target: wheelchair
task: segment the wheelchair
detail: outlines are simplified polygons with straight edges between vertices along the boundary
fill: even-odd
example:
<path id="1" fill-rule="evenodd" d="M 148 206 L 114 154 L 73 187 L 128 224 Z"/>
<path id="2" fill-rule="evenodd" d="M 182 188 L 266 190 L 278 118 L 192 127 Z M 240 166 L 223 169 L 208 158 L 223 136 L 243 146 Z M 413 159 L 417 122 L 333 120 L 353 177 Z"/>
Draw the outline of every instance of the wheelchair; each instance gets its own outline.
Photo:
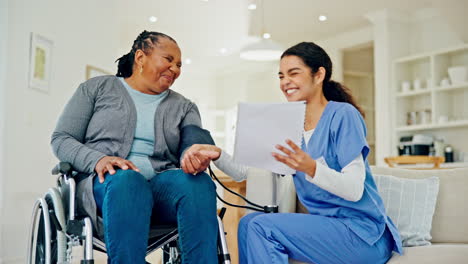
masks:
<path id="1" fill-rule="evenodd" d="M 94 264 L 93 250 L 106 253 L 105 243 L 93 235 L 93 229 L 90 217 L 77 215 L 75 200 L 76 186 L 75 177 L 77 173 L 73 169 L 70 163 L 60 162 L 52 171 L 52 175 L 58 175 L 57 186 L 49 189 L 44 196 L 37 199 L 33 208 L 28 245 L 27 260 L 29 264 L 56 264 L 67 264 L 72 263 L 72 253 L 73 247 L 83 246 L 83 258 L 79 263 L 84 264 Z M 159 248 L 163 249 L 162 264 L 181 264 L 181 257 L 178 245 L 178 231 L 176 225 L 159 225 L 151 227 L 146 256 Z M 218 220 L 218 263 L 230 264 L 230 256 L 227 247 L 223 225 L 221 221 L 226 209 L 222 207 Z"/>

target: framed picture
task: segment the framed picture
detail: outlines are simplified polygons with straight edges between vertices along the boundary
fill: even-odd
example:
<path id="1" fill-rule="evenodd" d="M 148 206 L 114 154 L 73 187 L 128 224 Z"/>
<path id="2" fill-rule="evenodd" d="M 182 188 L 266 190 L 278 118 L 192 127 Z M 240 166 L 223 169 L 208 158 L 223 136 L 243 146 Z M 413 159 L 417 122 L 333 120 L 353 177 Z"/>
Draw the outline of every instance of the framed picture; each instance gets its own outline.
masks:
<path id="1" fill-rule="evenodd" d="M 49 88 L 51 75 L 52 54 L 53 42 L 50 40 L 42 36 L 35 33 L 31 33 L 30 60 L 29 65 L 30 71 L 29 80 L 29 84 L 30 88 L 36 89 L 42 92 L 47 93 L 49 92 Z"/>
<path id="2" fill-rule="evenodd" d="M 89 65 L 87 65 L 86 68 L 86 80 L 87 80 L 94 77 L 105 75 L 110 75 L 111 73 L 102 69 Z"/>

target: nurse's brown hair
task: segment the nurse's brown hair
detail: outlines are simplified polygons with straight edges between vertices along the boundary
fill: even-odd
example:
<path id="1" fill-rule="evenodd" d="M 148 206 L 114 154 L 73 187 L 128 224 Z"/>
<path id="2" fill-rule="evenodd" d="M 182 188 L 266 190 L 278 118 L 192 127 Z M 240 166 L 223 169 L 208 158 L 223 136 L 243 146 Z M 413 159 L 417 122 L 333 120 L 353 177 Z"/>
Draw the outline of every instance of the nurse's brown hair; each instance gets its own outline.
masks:
<path id="1" fill-rule="evenodd" d="M 311 74 L 314 75 L 321 66 L 325 69 L 325 76 L 323 82 L 323 91 L 325 98 L 329 101 L 345 102 L 354 106 L 361 114 L 364 118 L 365 114 L 364 111 L 357 104 L 349 89 L 345 86 L 338 82 L 331 80 L 332 70 L 332 62 L 328 54 L 318 45 L 312 42 L 302 42 L 289 48 L 282 54 L 281 58 L 288 56 L 298 56 L 311 70 Z"/>

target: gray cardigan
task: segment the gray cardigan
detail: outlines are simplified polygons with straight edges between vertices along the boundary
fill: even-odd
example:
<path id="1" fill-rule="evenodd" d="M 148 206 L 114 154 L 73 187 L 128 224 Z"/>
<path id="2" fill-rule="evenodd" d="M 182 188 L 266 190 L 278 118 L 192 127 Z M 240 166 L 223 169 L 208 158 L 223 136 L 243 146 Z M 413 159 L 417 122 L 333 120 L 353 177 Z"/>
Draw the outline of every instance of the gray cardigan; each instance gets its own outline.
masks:
<path id="1" fill-rule="evenodd" d="M 132 99 L 118 78 L 114 76 L 103 76 L 91 79 L 81 84 L 67 104 L 59 119 L 55 130 L 52 135 L 51 143 L 54 153 L 60 161 L 70 162 L 77 171 L 90 176 L 78 183 L 77 190 L 77 197 L 78 213 L 82 213 L 90 216 L 98 235 L 102 237 L 103 230 L 101 221 L 97 221 L 96 206 L 93 194 L 93 187 L 94 169 L 98 161 L 105 156 L 117 156 L 125 159 L 130 152 L 136 127 L 136 109 Z M 179 157 L 180 132 L 183 127 L 191 125 L 201 127 L 201 121 L 199 112 L 195 104 L 176 92 L 169 90 L 168 96 L 160 103 L 155 114 L 155 131 L 154 155 L 149 158 L 155 172 L 159 172 L 180 167 Z"/>

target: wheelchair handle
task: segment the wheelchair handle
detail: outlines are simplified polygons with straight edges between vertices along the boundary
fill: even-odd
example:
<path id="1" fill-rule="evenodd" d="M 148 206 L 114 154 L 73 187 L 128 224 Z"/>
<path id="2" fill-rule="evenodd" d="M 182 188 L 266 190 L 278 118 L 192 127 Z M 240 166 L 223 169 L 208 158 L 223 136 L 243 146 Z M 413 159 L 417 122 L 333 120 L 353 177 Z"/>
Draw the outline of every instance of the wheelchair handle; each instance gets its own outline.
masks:
<path id="1" fill-rule="evenodd" d="M 71 164 L 68 162 L 61 162 L 55 166 L 52 170 L 52 174 L 55 175 L 61 174 L 66 175 L 71 175 L 72 171 L 73 173 L 73 168 Z"/>

